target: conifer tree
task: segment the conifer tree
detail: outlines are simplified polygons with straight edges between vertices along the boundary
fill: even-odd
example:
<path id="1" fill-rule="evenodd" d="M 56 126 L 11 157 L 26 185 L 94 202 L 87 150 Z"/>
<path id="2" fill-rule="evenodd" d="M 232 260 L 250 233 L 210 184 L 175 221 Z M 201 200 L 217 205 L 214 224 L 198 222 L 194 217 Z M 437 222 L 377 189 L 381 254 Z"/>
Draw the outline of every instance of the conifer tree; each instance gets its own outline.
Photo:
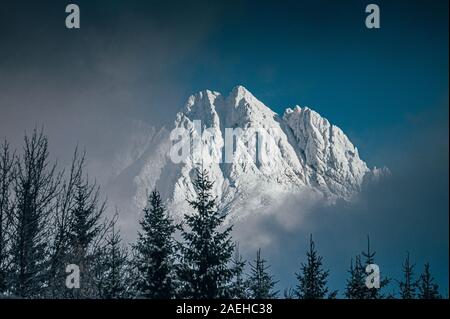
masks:
<path id="1" fill-rule="evenodd" d="M 418 297 L 421 299 L 441 299 L 441 297 L 438 290 L 439 290 L 439 285 L 434 282 L 434 278 L 431 274 L 430 269 L 430 265 L 431 264 L 427 263 L 424 265 L 424 269 L 418 281 Z"/>
<path id="2" fill-rule="evenodd" d="M 244 269 L 246 262 L 242 257 L 239 251 L 239 246 L 237 243 L 235 246 L 235 252 L 232 261 L 232 266 L 231 268 L 233 272 L 233 276 L 230 288 L 230 297 L 234 299 L 245 299 L 247 296 L 247 284 L 243 276 Z"/>
<path id="3" fill-rule="evenodd" d="M 417 284 L 414 280 L 414 275 L 413 271 L 415 265 L 410 263 L 409 252 L 407 252 L 407 255 L 402 265 L 403 276 L 403 280 L 399 282 L 400 296 L 403 299 L 414 299 L 416 296 L 416 288 Z"/>
<path id="4" fill-rule="evenodd" d="M 50 214 L 54 208 L 54 200 L 58 193 L 58 186 L 60 182 L 60 175 L 56 173 L 56 165 L 49 165 L 48 141 L 46 136 L 34 130 L 31 137 L 25 136 L 24 152 L 21 159 L 17 161 L 14 188 L 15 205 L 12 221 L 12 247 L 11 251 L 12 257 L 11 281 L 13 294 L 19 297 L 42 297 L 48 280 L 47 265 L 49 229 Z"/>
<path id="5" fill-rule="evenodd" d="M 106 244 L 102 256 L 102 264 L 99 270 L 101 270 L 99 284 L 100 298 L 107 299 L 120 299 L 128 297 L 128 276 L 129 272 L 128 263 L 128 256 L 126 248 L 122 244 L 122 240 L 116 225 L 118 215 L 116 215 L 112 221 L 106 239 Z"/>
<path id="6" fill-rule="evenodd" d="M 178 276 L 182 283 L 182 287 L 181 296 L 191 298 L 206 298 L 210 299 L 215 298 L 228 298 L 230 294 L 229 287 L 233 272 L 229 265 L 234 249 L 230 234 L 232 226 L 226 227 L 222 230 L 224 220 L 226 216 L 220 213 L 217 208 L 217 199 L 210 194 L 213 187 L 213 182 L 211 182 L 205 169 L 197 171 L 197 177 L 194 183 L 195 188 L 197 192 L 197 198 L 194 200 L 188 200 L 189 204 L 195 211 L 192 215 L 185 214 L 184 218 L 187 228 L 182 228 L 182 235 L 184 243 L 181 247 L 181 262 L 178 269 Z"/>
<path id="7" fill-rule="evenodd" d="M 166 298 L 172 298 L 174 295 L 174 284 L 173 280 L 174 274 L 174 262 L 175 244 L 173 237 L 176 227 L 167 213 L 160 196 L 160 195 L 155 189 L 149 196 L 147 205 L 144 209 L 144 214 L 143 218 L 140 222 L 141 230 L 138 235 L 138 240 L 136 244 L 133 248 L 135 253 L 133 262 L 136 268 L 137 276 L 134 285 L 138 297 L 158 299 Z"/>
<path id="8" fill-rule="evenodd" d="M 73 203 L 69 213 L 69 223 L 67 227 L 68 249 L 66 263 L 74 264 L 78 266 L 80 270 L 80 289 L 72 289 L 70 292 L 70 297 L 77 298 L 97 298 L 99 293 L 96 281 L 96 270 L 100 265 L 101 255 L 104 245 L 105 234 L 108 230 L 108 223 L 102 218 L 105 211 L 106 203 L 100 199 L 100 187 L 94 182 L 92 184 L 86 176 L 76 180 L 74 187 Z"/>
<path id="9" fill-rule="evenodd" d="M 356 255 L 354 264 L 352 258 L 350 267 L 349 271 L 350 277 L 348 280 L 347 278 L 345 294 L 346 298 L 351 299 L 364 299 L 366 295 L 365 292 L 366 288 L 365 284 L 365 280 L 366 276 L 365 271 L 361 263 L 361 257 Z"/>
<path id="10" fill-rule="evenodd" d="M 254 264 L 250 263 L 251 271 L 248 281 L 249 293 L 249 297 L 253 299 L 272 299 L 277 297 L 278 291 L 273 290 L 276 284 L 277 283 L 273 280 L 273 276 L 268 271 L 270 267 L 266 265 L 266 260 L 261 257 L 261 248 L 257 252 L 256 259 L 254 260 Z"/>
<path id="11" fill-rule="evenodd" d="M 318 255 L 315 249 L 315 245 L 311 234 L 310 239 L 309 251 L 307 251 L 307 262 L 301 264 L 301 272 L 296 274 L 298 282 L 296 292 L 297 296 L 301 299 L 315 299 L 334 298 L 338 292 L 334 291 L 328 295 L 327 278 L 330 271 L 322 269 L 322 257 Z"/>
<path id="12" fill-rule="evenodd" d="M 11 153 L 9 144 L 6 140 L 0 147 L 0 295 L 6 293 L 9 287 L 8 275 L 10 271 L 11 257 L 10 259 L 11 229 L 12 216 L 13 210 L 12 189 L 15 176 L 15 154 Z"/>
<path id="13" fill-rule="evenodd" d="M 65 279 L 67 275 L 66 270 L 66 266 L 72 263 L 70 253 L 70 234 L 69 232 L 73 216 L 71 216 L 75 206 L 76 185 L 80 184 L 83 177 L 83 169 L 85 158 L 85 154 L 80 155 L 76 146 L 73 156 L 69 174 L 63 179 L 59 193 L 56 200 L 56 204 L 52 216 L 52 236 L 50 244 L 49 289 L 48 296 L 52 298 L 68 298 L 72 295 L 65 285 Z"/>
<path id="14" fill-rule="evenodd" d="M 381 299 L 387 297 L 382 293 L 382 289 L 388 285 L 390 281 L 387 277 L 383 277 L 381 278 L 380 279 L 380 287 L 378 288 L 368 288 L 366 284 L 365 287 L 365 295 L 363 299 Z M 365 262 L 363 266 L 364 271 L 365 273 L 368 265 L 375 264 L 375 258 L 376 252 L 371 250 L 370 243 L 370 239 L 368 235 L 367 237 L 367 251 L 362 251 L 362 256 L 365 257 Z M 366 272 L 366 276 L 366 278 L 368 274 Z"/>

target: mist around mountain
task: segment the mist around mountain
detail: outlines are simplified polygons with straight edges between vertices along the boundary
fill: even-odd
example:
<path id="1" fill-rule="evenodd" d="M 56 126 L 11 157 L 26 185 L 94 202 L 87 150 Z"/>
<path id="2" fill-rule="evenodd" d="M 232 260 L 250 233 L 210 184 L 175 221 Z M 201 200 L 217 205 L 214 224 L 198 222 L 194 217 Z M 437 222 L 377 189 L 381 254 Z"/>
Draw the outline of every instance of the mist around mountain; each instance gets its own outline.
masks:
<path id="1" fill-rule="evenodd" d="M 202 167 L 208 170 L 214 183 L 213 194 L 217 197 L 220 209 L 230 222 L 235 222 L 256 214 L 284 214 L 278 209 L 287 202 L 300 200 L 304 207 L 320 205 L 332 205 L 338 201 L 352 202 L 364 186 L 381 177 L 390 175 L 388 169 L 369 168 L 359 156 L 358 150 L 340 128 L 332 124 L 310 108 L 297 106 L 286 109 L 283 115 L 277 114 L 242 86 L 237 86 L 227 95 L 208 90 L 202 91 L 190 96 L 184 106 L 177 114 L 172 127 L 151 128 L 138 126 L 132 140 L 124 151 L 117 154 L 117 169 L 111 181 L 112 198 L 117 198 L 125 215 L 144 206 L 148 193 L 155 188 L 160 192 L 174 217 L 180 219 L 191 208 L 185 202 L 195 197 L 193 179 L 197 168 Z M 181 158 L 179 153 L 188 149 L 188 154 Z M 302 212 L 298 212 L 297 220 L 302 218 Z M 124 216 L 130 223 L 130 216 Z M 199 141 L 197 149 L 194 141 Z"/>

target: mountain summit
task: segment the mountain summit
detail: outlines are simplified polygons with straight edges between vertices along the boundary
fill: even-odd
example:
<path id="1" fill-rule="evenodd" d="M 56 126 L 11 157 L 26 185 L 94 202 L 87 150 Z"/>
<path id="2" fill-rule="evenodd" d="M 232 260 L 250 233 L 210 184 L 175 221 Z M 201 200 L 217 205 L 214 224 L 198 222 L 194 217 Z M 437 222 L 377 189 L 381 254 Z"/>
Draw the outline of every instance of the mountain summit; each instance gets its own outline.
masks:
<path id="1" fill-rule="evenodd" d="M 144 207 L 147 191 L 157 188 L 168 201 L 168 205 L 175 214 L 180 216 L 190 210 L 186 203 L 186 198 L 191 199 L 196 196 L 193 184 L 195 169 L 201 166 L 208 170 L 210 177 L 214 182 L 214 192 L 220 203 L 220 208 L 229 213 L 230 218 L 239 218 L 262 209 L 268 209 L 284 196 L 295 196 L 304 192 L 310 192 L 331 202 L 337 199 L 349 200 L 360 191 L 364 180 L 376 172 L 369 169 L 364 161 L 360 159 L 357 149 L 340 128 L 334 125 L 314 111 L 307 107 L 287 108 L 283 116 L 279 116 L 242 86 L 237 86 L 227 95 L 207 90 L 199 92 L 189 97 L 184 107 L 177 115 L 173 127 L 168 130 L 164 129 L 152 135 L 149 142 L 145 144 L 147 149 L 136 153 L 141 155 L 119 175 L 128 180 L 134 203 L 139 207 Z M 189 139 L 188 146 L 192 146 L 192 140 L 204 138 L 203 130 L 207 130 L 208 138 L 203 142 L 200 157 L 188 156 L 181 162 L 175 162 L 171 156 L 175 144 L 180 142 L 172 137 L 175 129 L 187 132 Z M 264 141 L 258 139 L 259 135 L 267 137 Z M 241 132 L 238 136 L 229 132 Z"/>

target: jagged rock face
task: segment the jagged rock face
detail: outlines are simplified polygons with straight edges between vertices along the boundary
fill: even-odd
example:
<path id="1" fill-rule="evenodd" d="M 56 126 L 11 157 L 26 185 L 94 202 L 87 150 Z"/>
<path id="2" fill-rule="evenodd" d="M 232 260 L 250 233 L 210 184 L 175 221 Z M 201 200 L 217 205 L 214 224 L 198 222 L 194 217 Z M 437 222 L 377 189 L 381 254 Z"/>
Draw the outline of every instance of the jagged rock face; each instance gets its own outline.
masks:
<path id="1" fill-rule="evenodd" d="M 177 114 L 173 129 L 186 129 L 191 140 L 204 137 L 200 156 L 189 155 L 182 163 L 174 163 L 170 153 L 176 141 L 171 141 L 171 132 L 163 129 L 157 134 L 154 142 L 133 165 L 133 173 L 123 174 L 132 177 L 135 191 L 133 198 L 138 207 L 144 207 L 147 191 L 156 187 L 168 201 L 168 205 L 175 215 L 181 216 L 190 210 L 185 200 L 196 197 L 193 182 L 195 175 L 195 169 L 202 165 L 209 173 L 210 177 L 215 183 L 213 190 L 220 202 L 220 208 L 229 213 L 230 218 L 236 218 L 272 206 L 274 198 L 287 194 L 293 195 L 306 191 L 311 191 L 327 200 L 344 199 L 348 200 L 360 190 L 364 180 L 371 173 L 364 161 L 359 158 L 358 151 L 339 127 L 331 124 L 311 109 L 297 106 L 292 109 L 288 108 L 282 118 L 256 98 L 242 86 L 238 86 L 227 96 L 211 91 L 203 91 L 189 97 L 184 109 Z M 209 132 L 205 140 L 205 129 Z M 240 130 L 241 134 L 233 137 Z"/>
<path id="2" fill-rule="evenodd" d="M 283 117 L 291 129 L 296 139 L 298 147 L 304 156 L 307 167 L 311 169 L 311 176 L 315 182 L 313 185 L 325 191 L 329 191 L 334 194 L 340 197 L 347 198 L 359 191 L 365 175 L 369 172 L 366 163 L 359 158 L 358 151 L 339 127 L 330 124 L 328 120 L 322 117 L 316 112 L 306 107 L 302 109 L 301 107 L 297 106 L 293 109 L 287 108 Z"/>

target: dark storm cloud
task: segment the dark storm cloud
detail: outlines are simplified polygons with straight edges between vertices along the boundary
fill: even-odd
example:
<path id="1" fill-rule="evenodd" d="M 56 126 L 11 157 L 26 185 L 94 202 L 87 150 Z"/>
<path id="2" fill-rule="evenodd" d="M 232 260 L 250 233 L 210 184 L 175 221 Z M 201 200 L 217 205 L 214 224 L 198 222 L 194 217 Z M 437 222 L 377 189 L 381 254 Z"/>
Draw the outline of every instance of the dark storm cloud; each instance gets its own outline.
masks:
<path id="1" fill-rule="evenodd" d="M 0 16 L 0 138 L 6 137 L 15 145 L 20 144 L 24 131 L 37 126 L 44 126 L 56 156 L 66 158 L 76 143 L 87 149 L 91 162 L 101 162 L 112 155 L 116 148 L 125 141 L 134 118 L 149 124 L 160 126 L 172 120 L 176 111 L 181 107 L 187 95 L 185 76 L 180 66 L 189 63 L 190 58 L 197 53 L 209 31 L 218 6 L 204 7 L 199 11 L 200 2 L 195 6 L 155 1 L 150 3 L 142 1 L 123 6 L 120 1 L 77 1 L 81 11 L 81 30 L 67 30 L 63 24 L 66 16 L 64 3 L 60 1 L 2 2 Z M 97 169 L 103 165 L 92 165 Z"/>

